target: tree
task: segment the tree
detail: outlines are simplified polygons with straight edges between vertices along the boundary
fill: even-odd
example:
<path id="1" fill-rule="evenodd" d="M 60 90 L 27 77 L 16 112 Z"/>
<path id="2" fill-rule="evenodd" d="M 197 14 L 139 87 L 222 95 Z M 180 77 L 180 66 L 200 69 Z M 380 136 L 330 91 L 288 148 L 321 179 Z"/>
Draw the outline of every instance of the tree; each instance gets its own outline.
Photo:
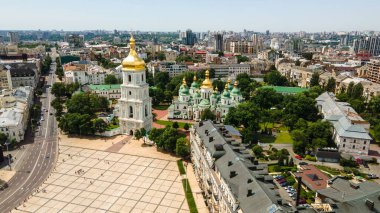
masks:
<path id="1" fill-rule="evenodd" d="M 374 97 L 372 97 L 368 104 L 368 108 L 369 114 L 370 112 L 372 116 L 378 116 L 380 113 L 380 95 Z"/>
<path id="2" fill-rule="evenodd" d="M 118 79 L 114 76 L 116 75 L 107 75 L 104 80 L 105 84 L 116 84 L 118 83 Z"/>
<path id="3" fill-rule="evenodd" d="M 166 57 L 164 53 L 162 52 L 158 52 L 157 55 L 157 59 L 161 61 L 167 60 L 166 59 Z"/>
<path id="4" fill-rule="evenodd" d="M 97 119 L 93 119 L 93 129 L 96 131 L 94 132 L 98 132 L 101 133 L 105 131 L 107 127 L 107 124 L 103 119 L 99 118 L 95 118 Z"/>
<path id="5" fill-rule="evenodd" d="M 376 141 L 379 142 L 380 140 L 380 123 L 378 124 L 374 127 L 374 135 L 373 135 Z"/>
<path id="6" fill-rule="evenodd" d="M 356 84 L 353 88 L 352 93 L 350 97 L 350 98 L 354 99 L 358 99 L 362 98 L 363 94 L 363 89 L 364 91 L 363 85 L 360 83 Z"/>
<path id="7" fill-rule="evenodd" d="M 260 145 L 255 145 L 254 147 L 253 145 L 252 151 L 256 157 L 258 157 L 262 156 L 263 149 L 262 148 Z"/>
<path id="8" fill-rule="evenodd" d="M 335 92 L 336 84 L 335 78 L 331 77 L 328 79 L 328 80 L 327 84 L 325 88 L 326 91 L 331 92 Z"/>
<path id="9" fill-rule="evenodd" d="M 259 105 L 261 109 L 269 109 L 277 104 L 281 103 L 282 101 L 283 96 L 275 91 L 274 89 L 268 88 L 258 88 L 255 92 L 252 98 L 253 102 L 257 104 L 258 107 Z"/>
<path id="10" fill-rule="evenodd" d="M 185 138 L 178 138 L 176 142 L 176 146 L 175 151 L 176 155 L 183 157 L 187 157 L 189 155 L 189 151 L 190 149 L 188 140 Z"/>
<path id="11" fill-rule="evenodd" d="M 346 93 L 349 99 L 350 98 L 351 98 L 353 94 L 354 83 L 355 82 L 351 81 L 348 86 L 347 89 Z"/>
<path id="12" fill-rule="evenodd" d="M 293 143 L 293 149 L 295 153 L 304 154 L 307 146 L 308 145 L 307 140 L 308 142 L 308 137 L 304 130 L 293 130 L 291 133 L 292 138 L 294 142 Z"/>
<path id="13" fill-rule="evenodd" d="M 190 127 L 188 123 L 186 123 L 184 124 L 184 128 L 187 132 L 188 131 Z"/>
<path id="14" fill-rule="evenodd" d="M 161 129 L 153 128 L 149 133 L 149 137 L 148 135 L 149 140 L 153 141 L 155 142 L 163 132 L 166 129 Z"/>
<path id="15" fill-rule="evenodd" d="M 300 66 L 301 64 L 301 62 L 297 59 L 295 62 L 295 66 Z"/>
<path id="16" fill-rule="evenodd" d="M 139 140 L 143 137 L 140 130 L 139 129 L 135 131 L 134 135 L 137 140 Z"/>
<path id="17" fill-rule="evenodd" d="M 268 73 L 264 76 L 264 81 L 270 85 L 279 86 L 287 86 L 288 84 L 288 82 L 285 76 L 282 76 L 281 73 L 276 70 L 274 70 Z"/>
<path id="18" fill-rule="evenodd" d="M 141 128 L 140 131 L 140 132 L 142 136 L 142 137 L 146 136 L 147 132 L 145 128 Z"/>
<path id="19" fill-rule="evenodd" d="M 363 100 L 357 99 L 352 99 L 350 100 L 349 101 L 350 105 L 355 109 L 355 111 L 359 113 L 363 113 L 365 110 L 366 106 Z"/>
<path id="20" fill-rule="evenodd" d="M 313 54 L 314 53 L 308 52 L 307 53 L 303 53 L 302 56 L 303 57 L 308 60 L 312 60 Z"/>
<path id="21" fill-rule="evenodd" d="M 203 111 L 202 110 L 201 116 L 201 120 L 213 120 L 211 121 L 215 120 L 215 116 L 213 112 L 208 108 L 206 109 Z"/>
<path id="22" fill-rule="evenodd" d="M 63 105 L 64 101 L 59 97 L 55 98 L 53 101 L 52 99 L 51 105 L 55 110 L 56 111 L 55 116 L 59 118 L 60 117 L 62 116 L 63 110 Z"/>
<path id="23" fill-rule="evenodd" d="M 7 140 L 7 137 L 4 133 L 0 132 L 0 145 L 1 145 L 5 146 L 4 145 Z"/>
<path id="24" fill-rule="evenodd" d="M 308 121 L 314 121 L 318 119 L 318 110 L 316 106 L 315 107 L 316 103 L 315 99 L 308 97 L 303 94 L 299 94 L 295 96 L 294 95 L 293 100 L 285 104 L 284 114 L 286 115 L 290 115 L 291 114 L 296 116 L 296 118 L 294 124 L 298 121 L 298 118 L 302 118 Z M 291 116 L 292 120 L 294 117 Z"/>
<path id="25" fill-rule="evenodd" d="M 93 115 L 96 112 L 102 111 L 106 111 L 108 108 L 108 101 L 105 97 L 101 97 L 96 94 L 86 93 L 80 93 L 73 95 L 71 99 L 67 100 L 66 103 L 67 109 L 69 113 L 76 113 Z"/>
<path id="26" fill-rule="evenodd" d="M 320 84 L 319 86 L 320 74 L 318 72 L 314 72 L 312 75 L 310 82 L 310 87 L 318 86 L 319 88 Z"/>
<path id="27" fill-rule="evenodd" d="M 55 96 L 58 97 L 62 97 L 66 96 L 66 85 L 64 83 L 60 82 L 55 82 L 57 83 L 54 83 L 51 89 L 51 93 Z"/>
<path id="28" fill-rule="evenodd" d="M 176 142 L 179 137 L 177 130 L 169 126 L 167 126 L 162 133 L 155 142 L 157 146 L 158 147 L 163 149 L 167 151 L 174 152 L 176 148 Z"/>
<path id="29" fill-rule="evenodd" d="M 236 56 L 237 60 L 237 63 L 240 64 L 240 63 L 249 61 L 249 58 L 245 56 L 238 55 Z"/>
<path id="30" fill-rule="evenodd" d="M 179 126 L 178 122 L 174 122 L 172 125 L 172 126 L 174 129 L 178 129 L 179 127 Z"/>
<path id="31" fill-rule="evenodd" d="M 225 121 L 226 122 L 223 123 L 232 125 L 236 127 L 240 127 L 242 126 L 246 128 L 250 127 L 252 131 L 255 131 L 259 130 L 259 111 L 260 111 L 256 105 L 251 102 L 247 101 L 240 104 L 235 108 L 234 107 L 230 108 L 226 116 Z"/>
<path id="32" fill-rule="evenodd" d="M 154 78 L 154 85 L 158 88 L 163 89 L 161 90 L 165 90 L 166 86 L 169 82 L 170 81 L 169 74 L 168 72 L 157 72 L 159 73 L 155 73 Z"/>
<path id="33" fill-rule="evenodd" d="M 224 90 L 224 89 L 226 82 L 223 81 L 219 79 L 214 80 L 212 83 L 214 89 L 216 87 L 220 93 L 221 92 Z"/>

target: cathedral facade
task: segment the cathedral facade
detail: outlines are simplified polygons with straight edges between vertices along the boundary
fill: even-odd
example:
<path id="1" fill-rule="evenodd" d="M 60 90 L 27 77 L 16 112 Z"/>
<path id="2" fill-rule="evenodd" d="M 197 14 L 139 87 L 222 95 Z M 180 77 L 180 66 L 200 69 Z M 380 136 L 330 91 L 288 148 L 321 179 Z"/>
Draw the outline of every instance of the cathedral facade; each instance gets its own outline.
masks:
<path id="1" fill-rule="evenodd" d="M 151 99 L 149 96 L 149 86 L 146 82 L 145 63 L 138 55 L 135 49 L 135 41 L 132 35 L 130 42 L 130 51 L 128 56 L 122 61 L 122 69 L 123 83 L 121 86 L 121 97 L 118 102 L 119 123 L 121 132 L 123 134 L 133 135 L 138 129 L 145 128 L 148 132 L 152 127 L 152 112 Z"/>
<path id="2" fill-rule="evenodd" d="M 235 81 L 233 87 L 229 79 L 227 83 L 223 92 L 219 93 L 216 88 L 213 90 L 212 83 L 209 78 L 209 71 L 206 71 L 205 79 L 202 83 L 202 85 L 198 85 L 196 77 L 195 75 L 190 88 L 188 87 L 184 77 L 181 87 L 180 87 L 179 91 L 179 95 L 177 99 L 173 101 L 168 110 L 168 119 L 182 119 L 200 121 L 202 112 L 206 109 L 210 109 L 214 114 L 217 122 L 223 122 L 230 108 L 235 106 L 244 100 L 243 99 L 237 81 Z"/>

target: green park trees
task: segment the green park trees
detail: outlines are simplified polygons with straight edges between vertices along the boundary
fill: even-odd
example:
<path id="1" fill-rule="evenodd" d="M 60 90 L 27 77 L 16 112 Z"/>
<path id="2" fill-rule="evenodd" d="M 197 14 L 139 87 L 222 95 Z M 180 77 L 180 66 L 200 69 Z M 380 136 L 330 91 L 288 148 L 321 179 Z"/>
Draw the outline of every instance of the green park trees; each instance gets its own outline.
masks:
<path id="1" fill-rule="evenodd" d="M 105 84 L 116 84 L 120 83 L 118 79 L 117 79 L 115 75 L 107 75 L 104 80 Z"/>
<path id="2" fill-rule="evenodd" d="M 202 110 L 201 116 L 201 120 L 213 120 L 211 121 L 215 120 L 215 114 L 208 108 L 206 109 L 203 111 Z"/>
<path id="3" fill-rule="evenodd" d="M 310 87 L 319 86 L 320 86 L 319 83 L 320 78 L 320 74 L 318 72 L 314 72 L 312 75 L 310 82 Z"/>
<path id="4" fill-rule="evenodd" d="M 288 81 L 286 77 L 282 75 L 281 74 L 281 73 L 276 70 L 272 70 L 264 76 L 264 80 L 268 85 L 281 86 L 286 86 L 288 85 Z"/>

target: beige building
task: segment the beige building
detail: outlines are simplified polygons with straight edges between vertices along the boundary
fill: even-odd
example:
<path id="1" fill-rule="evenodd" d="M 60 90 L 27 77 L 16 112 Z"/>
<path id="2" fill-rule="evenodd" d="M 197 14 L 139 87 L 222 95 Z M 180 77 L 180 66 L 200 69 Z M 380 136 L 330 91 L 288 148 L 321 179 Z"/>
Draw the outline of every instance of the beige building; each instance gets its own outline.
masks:
<path id="1" fill-rule="evenodd" d="M 10 71 L 10 66 L 6 65 L 0 64 L 0 89 L 12 89 L 12 83 Z"/>
<path id="2" fill-rule="evenodd" d="M 380 83 L 380 60 L 371 59 L 370 62 L 367 63 L 368 70 L 367 71 L 367 78 L 371 81 L 376 83 Z"/>

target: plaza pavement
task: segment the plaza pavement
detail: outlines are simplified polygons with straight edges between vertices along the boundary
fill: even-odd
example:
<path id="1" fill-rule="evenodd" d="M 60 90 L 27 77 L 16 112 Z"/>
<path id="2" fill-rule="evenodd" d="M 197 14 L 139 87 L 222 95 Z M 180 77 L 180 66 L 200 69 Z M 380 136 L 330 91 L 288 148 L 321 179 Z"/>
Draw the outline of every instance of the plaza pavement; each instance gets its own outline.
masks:
<path id="1" fill-rule="evenodd" d="M 46 182 L 22 205 L 12 212 L 116 212 L 189 212 L 187 202 L 185 198 L 181 180 L 176 163 L 171 156 L 161 154 L 164 159 L 149 157 L 149 148 L 143 152 L 143 150 L 136 150 L 138 154 L 145 155 L 145 157 L 136 155 L 115 153 L 100 150 L 64 145 L 60 145 L 60 152 L 58 162 L 56 168 Z M 118 151 L 122 151 L 132 144 L 138 147 L 137 143 L 127 143 Z"/>

